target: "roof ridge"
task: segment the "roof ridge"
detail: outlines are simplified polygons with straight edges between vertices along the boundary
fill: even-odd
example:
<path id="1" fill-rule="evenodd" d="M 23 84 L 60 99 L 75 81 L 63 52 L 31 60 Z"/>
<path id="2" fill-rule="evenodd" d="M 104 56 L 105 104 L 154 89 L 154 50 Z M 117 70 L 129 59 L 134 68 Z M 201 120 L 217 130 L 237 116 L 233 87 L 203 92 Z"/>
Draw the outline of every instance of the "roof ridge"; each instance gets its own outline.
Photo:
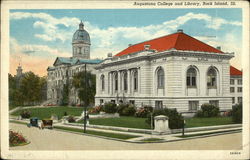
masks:
<path id="1" fill-rule="evenodd" d="M 174 46 L 175 47 L 178 41 L 179 35 L 180 37 L 180 31 L 176 39 Z M 185 34 L 182 32 L 181 32 L 181 33 Z M 177 31 L 177 33 L 178 33 L 178 32 Z"/>

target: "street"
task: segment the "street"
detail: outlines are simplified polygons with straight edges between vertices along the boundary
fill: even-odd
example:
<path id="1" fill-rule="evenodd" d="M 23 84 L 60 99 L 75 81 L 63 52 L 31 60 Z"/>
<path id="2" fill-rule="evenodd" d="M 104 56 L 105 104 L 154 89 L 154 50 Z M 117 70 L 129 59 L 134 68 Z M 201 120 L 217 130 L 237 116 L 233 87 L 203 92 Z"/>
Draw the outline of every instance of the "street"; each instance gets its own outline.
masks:
<path id="1" fill-rule="evenodd" d="M 241 149 L 242 137 L 242 133 L 236 133 L 216 136 L 186 140 L 170 142 L 160 143 L 148 143 L 140 144 L 123 142 L 94 137 L 64 132 L 63 131 L 44 129 L 45 130 L 40 130 L 34 127 L 28 128 L 27 126 L 20 124 L 10 123 L 10 129 L 20 132 L 32 143 L 24 146 L 12 147 L 9 149 L 14 150 L 234 150 Z"/>

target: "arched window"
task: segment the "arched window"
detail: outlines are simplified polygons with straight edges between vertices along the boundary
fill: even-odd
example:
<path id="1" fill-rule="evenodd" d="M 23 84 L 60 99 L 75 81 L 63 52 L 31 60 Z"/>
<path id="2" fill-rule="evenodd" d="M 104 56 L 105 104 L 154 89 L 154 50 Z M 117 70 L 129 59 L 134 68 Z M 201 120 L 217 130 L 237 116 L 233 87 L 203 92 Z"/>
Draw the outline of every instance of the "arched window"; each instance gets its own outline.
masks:
<path id="1" fill-rule="evenodd" d="M 123 79 L 123 87 L 124 91 L 127 91 L 127 87 L 128 89 L 127 84 L 127 72 L 124 72 Z"/>
<path id="2" fill-rule="evenodd" d="M 119 90 L 118 89 L 118 74 L 116 72 L 114 76 L 115 86 L 115 91 Z"/>
<path id="3" fill-rule="evenodd" d="M 78 54 L 81 54 L 81 47 L 78 47 Z"/>
<path id="4" fill-rule="evenodd" d="M 187 71 L 186 83 L 187 87 L 196 87 L 196 79 L 197 75 L 196 70 L 195 68 L 189 68 Z"/>
<path id="5" fill-rule="evenodd" d="M 104 75 L 102 75 L 101 78 L 101 89 L 104 90 L 105 88 L 105 82 Z"/>
<path id="6" fill-rule="evenodd" d="M 217 79 L 216 70 L 214 68 L 210 68 L 207 73 L 207 87 L 213 87 L 211 88 L 216 87 L 216 83 Z"/>
<path id="7" fill-rule="evenodd" d="M 160 68 L 157 72 L 157 87 L 160 88 L 164 88 L 164 72 L 162 68 Z"/>
<path id="8" fill-rule="evenodd" d="M 138 72 L 136 71 L 135 70 L 133 78 L 134 84 L 134 90 L 136 91 L 138 88 Z"/>

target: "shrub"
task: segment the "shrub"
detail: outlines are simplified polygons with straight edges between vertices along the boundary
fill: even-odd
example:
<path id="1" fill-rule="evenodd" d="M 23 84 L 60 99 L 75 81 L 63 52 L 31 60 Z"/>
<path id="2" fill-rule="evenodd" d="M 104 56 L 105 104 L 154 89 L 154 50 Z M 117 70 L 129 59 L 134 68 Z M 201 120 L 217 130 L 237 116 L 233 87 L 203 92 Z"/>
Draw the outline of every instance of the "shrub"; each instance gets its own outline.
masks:
<path id="1" fill-rule="evenodd" d="M 27 110 L 23 110 L 20 115 L 21 115 L 22 118 L 30 118 L 31 116 L 31 112 Z"/>
<path id="2" fill-rule="evenodd" d="M 136 109 L 134 105 L 128 105 L 128 107 L 127 107 L 122 110 L 122 114 L 120 115 L 127 116 L 134 116 L 136 111 Z"/>
<path id="3" fill-rule="evenodd" d="M 67 112 L 64 112 L 64 116 L 67 116 L 68 115 Z"/>
<path id="4" fill-rule="evenodd" d="M 165 108 L 163 109 L 158 109 L 153 111 L 152 116 L 154 117 L 160 115 L 164 115 L 168 117 L 169 119 L 169 128 L 171 129 L 175 129 L 182 128 L 183 126 L 183 120 L 184 120 L 181 114 L 176 111 L 178 110 L 174 109 L 171 109 Z M 151 116 L 152 115 L 148 114 L 148 120 L 147 118 L 146 123 L 151 124 Z M 153 125 L 154 127 L 154 123 L 153 121 Z"/>
<path id="5" fill-rule="evenodd" d="M 119 115 L 123 115 L 123 111 L 124 109 L 129 107 L 129 104 L 120 104 L 117 108 L 117 113 L 118 111 Z"/>
<path id="6" fill-rule="evenodd" d="M 73 116 L 69 116 L 67 119 L 69 123 L 74 123 L 76 121 L 74 117 Z"/>
<path id="7" fill-rule="evenodd" d="M 117 107 L 115 103 L 105 103 L 104 106 L 103 110 L 104 108 L 104 112 L 109 113 L 116 113 L 117 111 Z"/>
<path id="8" fill-rule="evenodd" d="M 201 106 L 201 110 L 198 111 L 195 116 L 198 117 L 215 117 L 219 116 L 220 112 L 219 111 L 219 107 L 217 107 L 211 104 L 204 104 Z"/>
<path id="9" fill-rule="evenodd" d="M 10 146 L 15 146 L 20 144 L 27 143 L 27 141 L 23 136 L 23 135 L 17 132 L 15 132 L 11 130 L 9 130 L 9 142 Z"/>
<path id="10" fill-rule="evenodd" d="M 153 107 L 149 106 L 145 106 L 138 108 L 135 114 L 136 117 L 145 118 L 153 111 Z"/>
<path id="11" fill-rule="evenodd" d="M 232 113 L 232 118 L 233 122 L 238 123 L 242 123 L 242 103 L 238 104 L 237 104 L 233 106 Z"/>
<path id="12" fill-rule="evenodd" d="M 103 112 L 103 106 L 95 106 L 97 107 L 89 108 L 88 111 L 89 114 L 93 114 L 100 113 L 102 110 Z"/>

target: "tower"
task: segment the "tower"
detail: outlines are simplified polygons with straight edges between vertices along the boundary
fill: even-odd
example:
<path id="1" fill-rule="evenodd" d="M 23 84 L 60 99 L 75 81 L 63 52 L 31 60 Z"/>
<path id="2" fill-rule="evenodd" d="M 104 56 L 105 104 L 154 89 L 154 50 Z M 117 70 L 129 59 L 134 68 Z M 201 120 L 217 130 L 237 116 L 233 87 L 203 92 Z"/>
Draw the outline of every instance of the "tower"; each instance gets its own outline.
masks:
<path id="1" fill-rule="evenodd" d="M 79 25 L 79 29 L 74 33 L 72 41 L 72 47 L 73 57 L 75 58 L 90 59 L 90 38 L 89 33 L 85 30 L 84 29 L 84 25 L 81 20 Z"/>
<path id="2" fill-rule="evenodd" d="M 16 76 L 19 77 L 22 75 L 22 70 L 23 70 L 21 66 L 20 67 L 20 63 L 18 67 L 16 70 L 17 71 Z"/>

